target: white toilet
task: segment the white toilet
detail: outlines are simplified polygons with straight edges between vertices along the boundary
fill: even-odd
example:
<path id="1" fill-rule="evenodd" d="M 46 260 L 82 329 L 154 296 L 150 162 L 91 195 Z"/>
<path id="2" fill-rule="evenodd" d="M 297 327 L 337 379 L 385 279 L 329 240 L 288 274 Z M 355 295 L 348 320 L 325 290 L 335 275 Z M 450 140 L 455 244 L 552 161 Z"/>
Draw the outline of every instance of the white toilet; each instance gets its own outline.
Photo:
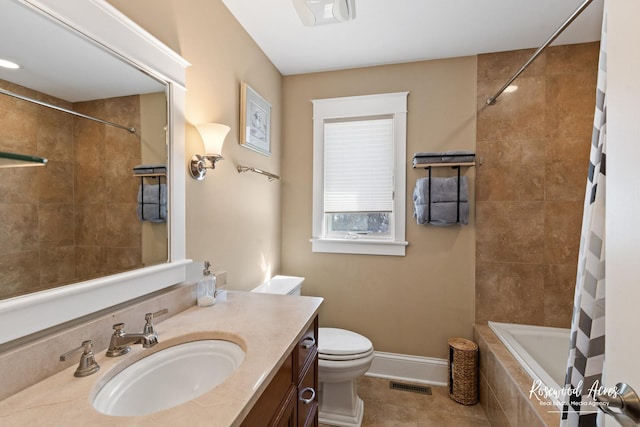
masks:
<path id="1" fill-rule="evenodd" d="M 333 328 L 319 328 L 318 336 L 319 420 L 321 424 L 344 427 L 360 427 L 362 422 L 364 410 L 364 404 L 362 400 L 357 394 L 357 379 L 368 371 L 374 356 L 374 351 L 371 341 L 364 336 L 348 330 Z"/>
<path id="2" fill-rule="evenodd" d="M 369 339 L 352 331 L 334 328 L 319 328 L 318 341 L 319 423 L 341 427 L 360 427 L 362 422 L 364 410 L 364 403 L 358 395 L 356 382 L 357 378 L 367 372 L 372 362 L 374 355 L 373 345 Z M 294 295 L 300 295 L 303 277 L 277 275 L 251 291 L 255 292 Z"/>

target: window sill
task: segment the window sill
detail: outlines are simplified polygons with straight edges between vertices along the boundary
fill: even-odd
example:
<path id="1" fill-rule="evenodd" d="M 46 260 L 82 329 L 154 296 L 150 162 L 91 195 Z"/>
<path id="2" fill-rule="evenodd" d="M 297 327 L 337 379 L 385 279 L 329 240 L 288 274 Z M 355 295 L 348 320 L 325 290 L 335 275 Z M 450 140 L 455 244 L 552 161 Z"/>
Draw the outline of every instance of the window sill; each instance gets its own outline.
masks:
<path id="1" fill-rule="evenodd" d="M 359 240 L 333 239 L 324 239 L 312 238 L 310 240 L 312 244 L 312 252 L 327 253 L 359 254 L 370 255 L 405 256 L 405 249 L 409 242 L 401 241 L 378 240 L 366 239 Z"/>

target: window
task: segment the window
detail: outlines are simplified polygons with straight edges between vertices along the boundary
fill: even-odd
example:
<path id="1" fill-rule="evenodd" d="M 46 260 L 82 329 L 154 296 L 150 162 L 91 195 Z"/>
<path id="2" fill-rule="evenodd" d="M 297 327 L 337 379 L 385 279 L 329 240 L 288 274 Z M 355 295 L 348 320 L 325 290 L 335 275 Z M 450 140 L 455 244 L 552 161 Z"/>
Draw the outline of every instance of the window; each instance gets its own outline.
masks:
<path id="1" fill-rule="evenodd" d="M 313 100 L 314 116 L 313 230 L 312 251 L 319 252 L 389 255 L 404 255 L 406 246 L 405 235 L 405 205 L 406 109 L 408 92 Z"/>

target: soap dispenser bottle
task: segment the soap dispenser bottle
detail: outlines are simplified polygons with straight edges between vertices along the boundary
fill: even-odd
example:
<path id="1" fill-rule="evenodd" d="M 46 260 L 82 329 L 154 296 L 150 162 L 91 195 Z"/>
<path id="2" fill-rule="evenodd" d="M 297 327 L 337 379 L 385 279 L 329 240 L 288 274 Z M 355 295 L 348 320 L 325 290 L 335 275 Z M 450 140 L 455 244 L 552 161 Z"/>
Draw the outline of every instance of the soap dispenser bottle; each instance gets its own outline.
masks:
<path id="1" fill-rule="evenodd" d="M 211 265 L 209 261 L 205 261 L 204 266 L 203 275 L 197 283 L 197 305 L 202 307 L 214 305 L 216 301 L 215 292 L 216 294 L 216 279 L 215 275 L 212 275 L 209 269 Z"/>

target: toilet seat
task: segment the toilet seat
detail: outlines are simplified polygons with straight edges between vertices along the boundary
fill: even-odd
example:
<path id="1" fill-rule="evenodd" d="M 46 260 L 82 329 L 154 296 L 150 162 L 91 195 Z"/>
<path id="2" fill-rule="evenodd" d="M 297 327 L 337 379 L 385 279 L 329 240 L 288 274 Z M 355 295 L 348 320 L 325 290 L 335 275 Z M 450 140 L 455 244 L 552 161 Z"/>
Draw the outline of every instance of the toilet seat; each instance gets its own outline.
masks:
<path id="1" fill-rule="evenodd" d="M 318 353 L 318 360 L 335 361 L 347 361 L 363 359 L 368 357 L 372 355 L 374 351 L 372 348 L 369 352 L 362 353 L 351 355 L 330 355 Z"/>
<path id="2" fill-rule="evenodd" d="M 355 360 L 368 357 L 373 353 L 373 346 L 370 340 L 360 334 L 350 331 L 337 328 L 324 328 L 319 328 L 318 337 L 318 355 L 319 359 L 328 360 Z"/>

